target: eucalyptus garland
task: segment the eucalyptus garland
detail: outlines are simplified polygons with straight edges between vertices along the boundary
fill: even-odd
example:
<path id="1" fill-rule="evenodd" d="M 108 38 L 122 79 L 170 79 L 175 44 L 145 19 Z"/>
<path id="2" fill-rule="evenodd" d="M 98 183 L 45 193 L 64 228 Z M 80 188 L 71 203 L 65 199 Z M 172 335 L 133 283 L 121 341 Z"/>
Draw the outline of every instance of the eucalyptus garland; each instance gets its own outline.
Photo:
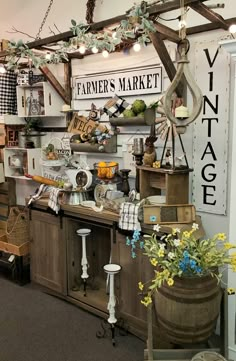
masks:
<path id="1" fill-rule="evenodd" d="M 45 57 L 45 54 L 39 55 L 29 48 L 27 44 L 20 40 L 16 42 L 10 42 L 7 52 L 7 65 L 8 69 L 15 69 L 18 67 L 20 58 L 28 58 L 34 67 L 38 68 L 47 64 L 56 64 L 62 62 L 68 61 L 68 53 L 76 51 L 80 46 L 84 46 L 88 50 L 92 50 L 95 48 L 99 51 L 107 50 L 109 52 L 115 51 L 117 45 L 121 44 L 125 40 L 130 39 L 137 42 L 141 45 L 145 45 L 151 41 L 149 36 L 150 32 L 156 32 L 156 29 L 152 20 L 149 19 L 149 13 L 147 12 L 146 3 L 143 2 L 139 5 L 134 5 L 127 15 L 127 19 L 121 21 L 119 25 L 111 32 L 105 31 L 96 33 L 89 32 L 90 28 L 91 27 L 81 22 L 79 23 L 72 19 L 70 29 L 74 36 L 67 42 L 63 42 L 58 50 L 50 54 L 50 57 Z"/>

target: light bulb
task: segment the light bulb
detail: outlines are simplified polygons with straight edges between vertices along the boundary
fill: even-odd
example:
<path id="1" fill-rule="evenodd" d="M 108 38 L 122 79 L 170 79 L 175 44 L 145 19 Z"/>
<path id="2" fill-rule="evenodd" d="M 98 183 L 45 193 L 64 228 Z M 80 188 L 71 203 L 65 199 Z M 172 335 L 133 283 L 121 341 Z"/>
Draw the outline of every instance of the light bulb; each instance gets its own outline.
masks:
<path id="1" fill-rule="evenodd" d="M 136 52 L 140 51 L 141 47 L 142 46 L 138 43 L 135 43 L 133 46 L 133 50 Z"/>
<path id="2" fill-rule="evenodd" d="M 6 73 L 6 70 L 3 64 L 0 64 L 0 74 L 2 74 Z"/>
<path id="3" fill-rule="evenodd" d="M 51 60 L 51 56 L 50 52 L 46 52 L 48 53 L 45 55 L 45 57 L 47 60 Z"/>
<path id="4" fill-rule="evenodd" d="M 117 32 L 116 31 L 112 33 L 112 37 L 113 39 L 117 39 Z"/>
<path id="5" fill-rule="evenodd" d="M 110 55 L 109 54 L 107 50 L 103 50 L 102 53 L 103 57 L 106 58 Z"/>
<path id="6" fill-rule="evenodd" d="M 187 24 L 185 20 L 180 20 L 178 25 L 179 29 L 186 28 Z"/>
<path id="7" fill-rule="evenodd" d="M 233 34 L 236 33 L 236 24 L 232 24 L 232 26 L 231 24 L 228 30 L 229 32 Z"/>
<path id="8" fill-rule="evenodd" d="M 83 45 L 80 45 L 79 50 L 80 53 L 83 54 L 85 53 L 86 49 L 87 48 Z"/>
<path id="9" fill-rule="evenodd" d="M 98 53 L 98 49 L 95 45 L 94 47 L 91 48 L 93 49 L 91 49 L 94 54 Z"/>

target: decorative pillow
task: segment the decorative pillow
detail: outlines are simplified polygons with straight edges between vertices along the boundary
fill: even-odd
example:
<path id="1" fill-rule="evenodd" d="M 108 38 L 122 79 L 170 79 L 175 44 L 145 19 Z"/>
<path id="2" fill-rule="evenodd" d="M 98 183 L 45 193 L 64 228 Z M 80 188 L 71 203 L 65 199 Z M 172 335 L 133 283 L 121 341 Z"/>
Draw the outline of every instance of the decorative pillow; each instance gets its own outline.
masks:
<path id="1" fill-rule="evenodd" d="M 130 104 L 123 98 L 118 96 L 119 95 L 116 95 L 108 101 L 104 106 L 104 111 L 108 116 L 113 117 L 119 117 L 123 112 Z"/>

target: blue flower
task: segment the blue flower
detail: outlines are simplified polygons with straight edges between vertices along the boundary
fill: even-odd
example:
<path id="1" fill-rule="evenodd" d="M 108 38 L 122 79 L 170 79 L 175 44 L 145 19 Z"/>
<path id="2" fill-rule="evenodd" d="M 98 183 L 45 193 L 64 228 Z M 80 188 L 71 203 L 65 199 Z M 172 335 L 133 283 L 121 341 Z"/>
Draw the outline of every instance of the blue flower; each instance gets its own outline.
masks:
<path id="1" fill-rule="evenodd" d="M 142 241 L 140 241 L 140 248 L 143 249 L 144 247 L 144 242 Z"/>
<path id="2" fill-rule="evenodd" d="M 197 274 L 198 273 L 201 273 L 202 272 L 202 268 L 198 266 L 196 269 Z"/>
<path id="3" fill-rule="evenodd" d="M 196 267 L 196 261 L 191 259 L 189 263 L 190 263 L 190 265 L 191 269 L 195 269 Z"/>
<path id="4" fill-rule="evenodd" d="M 183 271 L 187 270 L 186 269 L 186 265 L 184 261 L 180 261 L 179 264 L 179 268 Z"/>
<path id="5" fill-rule="evenodd" d="M 126 238 L 126 245 L 129 246 L 131 245 L 131 241 L 127 236 Z"/>
<path id="6" fill-rule="evenodd" d="M 139 230 L 135 230 L 133 233 L 133 239 L 137 241 L 139 240 L 140 236 L 140 231 Z"/>
<path id="7" fill-rule="evenodd" d="M 131 252 L 131 256 L 133 259 L 136 258 L 136 253 L 135 252 Z"/>
<path id="8" fill-rule="evenodd" d="M 185 250 L 183 253 L 184 258 L 189 258 L 189 254 L 188 251 Z"/>

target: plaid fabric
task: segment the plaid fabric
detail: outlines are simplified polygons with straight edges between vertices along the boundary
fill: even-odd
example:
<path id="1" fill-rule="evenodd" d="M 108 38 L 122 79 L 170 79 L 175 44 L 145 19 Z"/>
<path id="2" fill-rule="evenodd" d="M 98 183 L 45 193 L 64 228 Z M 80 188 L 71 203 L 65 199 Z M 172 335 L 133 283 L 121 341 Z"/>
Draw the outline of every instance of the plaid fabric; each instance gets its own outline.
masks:
<path id="1" fill-rule="evenodd" d="M 121 204 L 119 222 L 119 228 L 126 230 L 141 230 L 141 226 L 138 220 L 138 216 L 139 204 L 135 204 L 127 202 L 125 202 Z"/>
<path id="2" fill-rule="evenodd" d="M 52 187 L 50 191 L 48 205 L 57 215 L 60 209 L 60 205 L 58 200 L 59 194 L 61 190 L 62 189 L 60 189 L 53 187 Z"/>
<path id="3" fill-rule="evenodd" d="M 0 74 L 0 115 L 7 114 L 17 114 L 17 103 L 16 92 L 17 78 L 16 74 L 12 71 L 7 70 L 4 74 Z"/>
<path id="4" fill-rule="evenodd" d="M 124 99 L 123 98 L 116 95 L 106 103 L 103 109 L 106 114 L 111 117 L 119 117 L 123 112 L 130 104 Z"/>
<path id="5" fill-rule="evenodd" d="M 36 190 L 35 194 L 31 196 L 29 201 L 28 202 L 28 206 L 33 202 L 37 200 L 38 199 L 40 199 L 43 193 L 46 192 L 47 188 L 48 190 L 48 186 L 44 184 L 41 184 L 37 190 Z"/>

